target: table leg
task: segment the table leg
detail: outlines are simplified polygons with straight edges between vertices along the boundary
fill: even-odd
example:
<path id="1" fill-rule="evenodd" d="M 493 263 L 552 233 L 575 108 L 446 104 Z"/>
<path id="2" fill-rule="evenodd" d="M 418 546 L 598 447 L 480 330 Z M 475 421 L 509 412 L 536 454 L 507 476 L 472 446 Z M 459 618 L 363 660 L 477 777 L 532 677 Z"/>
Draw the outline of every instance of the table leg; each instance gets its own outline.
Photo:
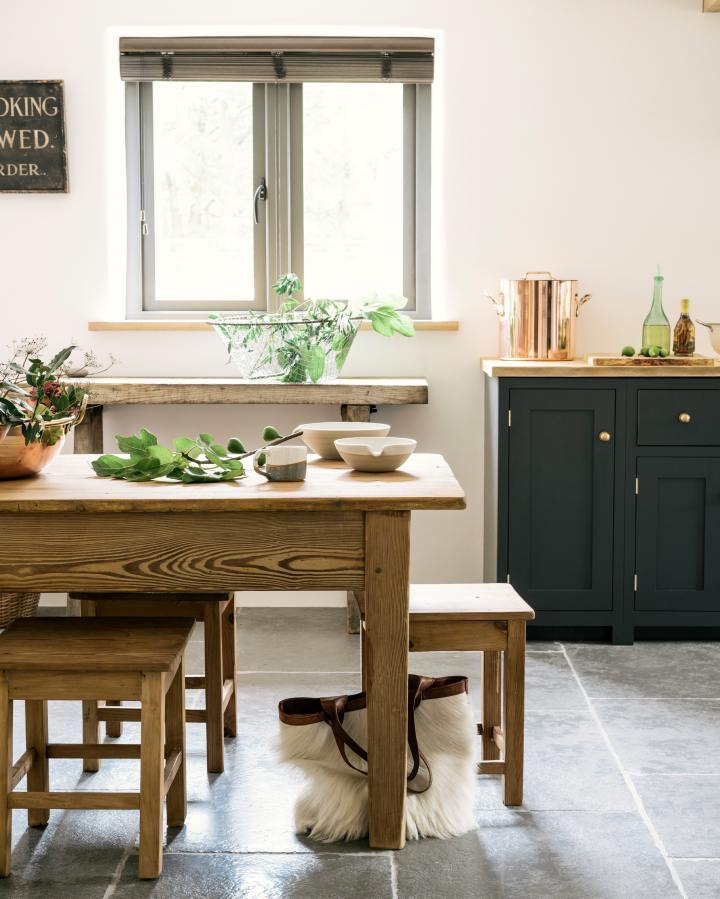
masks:
<path id="1" fill-rule="evenodd" d="M 409 599 L 409 556 L 410 512 L 370 512 L 365 515 L 366 537 L 365 580 L 366 650 L 369 799 L 369 841 L 372 848 L 400 849 L 405 844 L 405 822 L 407 731 Z"/>
<path id="2" fill-rule="evenodd" d="M 369 422 L 371 414 L 374 410 L 374 407 L 370 405 L 351 405 L 343 404 L 341 407 L 341 420 L 344 422 Z M 353 591 L 348 591 L 346 595 L 347 611 L 347 634 L 360 634 L 360 614 L 358 605 Z"/>
<path id="3" fill-rule="evenodd" d="M 524 720 L 525 658 L 525 620 L 510 620 L 508 624 L 508 643 L 505 656 L 504 689 L 505 731 L 504 735 L 505 747 L 505 768 L 503 780 L 503 800 L 505 805 L 518 806 L 522 804 L 523 794 Z"/>

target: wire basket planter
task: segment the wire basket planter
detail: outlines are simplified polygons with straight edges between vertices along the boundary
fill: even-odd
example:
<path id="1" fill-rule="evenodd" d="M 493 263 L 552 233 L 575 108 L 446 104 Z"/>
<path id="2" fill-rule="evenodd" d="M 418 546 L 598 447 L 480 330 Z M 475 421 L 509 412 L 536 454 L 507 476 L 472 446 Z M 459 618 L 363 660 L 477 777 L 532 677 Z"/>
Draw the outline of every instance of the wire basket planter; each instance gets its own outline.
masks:
<path id="1" fill-rule="evenodd" d="M 314 314 L 294 313 L 271 314 L 254 317 L 242 316 L 216 316 L 211 319 L 211 323 L 225 345 L 229 360 L 236 365 L 244 379 L 259 381 L 279 381 L 287 383 L 325 383 L 339 377 L 363 317 L 344 311 L 337 315 L 318 317 Z"/>

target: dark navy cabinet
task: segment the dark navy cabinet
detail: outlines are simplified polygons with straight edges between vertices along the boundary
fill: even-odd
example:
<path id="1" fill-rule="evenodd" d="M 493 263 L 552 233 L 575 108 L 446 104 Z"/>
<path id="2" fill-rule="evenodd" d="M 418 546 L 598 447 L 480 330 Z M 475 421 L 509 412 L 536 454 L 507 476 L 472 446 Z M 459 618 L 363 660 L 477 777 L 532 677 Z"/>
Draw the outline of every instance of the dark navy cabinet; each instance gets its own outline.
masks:
<path id="1" fill-rule="evenodd" d="M 512 582 L 536 610 L 612 609 L 612 571 L 607 552 L 613 541 L 613 499 L 614 469 L 611 433 L 615 430 L 615 393 L 611 390 L 518 389 L 512 391 L 511 422 L 508 445 L 509 459 L 508 504 L 513 513 L 508 518 L 508 556 Z M 608 434 L 607 441 L 598 440 L 598 434 Z"/>
<path id="2" fill-rule="evenodd" d="M 495 546 L 486 545 L 487 579 L 508 580 L 537 611 L 536 627 L 604 628 L 618 644 L 631 642 L 637 628 L 665 628 L 669 639 L 689 627 L 720 627 L 720 378 L 604 377 L 492 378 L 487 399 L 492 451 L 485 454 L 488 477 L 486 527 Z"/>

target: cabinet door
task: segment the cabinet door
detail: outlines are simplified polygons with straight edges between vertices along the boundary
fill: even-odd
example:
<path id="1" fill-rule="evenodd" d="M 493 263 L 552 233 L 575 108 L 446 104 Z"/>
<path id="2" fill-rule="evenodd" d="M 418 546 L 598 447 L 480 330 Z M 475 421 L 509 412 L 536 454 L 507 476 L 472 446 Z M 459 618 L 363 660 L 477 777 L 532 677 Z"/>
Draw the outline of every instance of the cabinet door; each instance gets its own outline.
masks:
<path id="1" fill-rule="evenodd" d="M 615 405 L 614 389 L 514 389 L 510 391 L 511 425 L 509 435 L 509 529 L 508 556 L 510 581 L 533 607 L 540 610 L 608 610 L 612 608 Z M 600 439 L 601 432 L 608 432 L 609 440 Z"/>
<path id="2" fill-rule="evenodd" d="M 698 611 L 720 611 L 720 458 L 638 458 L 638 494 L 636 503 L 636 563 L 637 585 L 635 607 L 639 610 Z"/>

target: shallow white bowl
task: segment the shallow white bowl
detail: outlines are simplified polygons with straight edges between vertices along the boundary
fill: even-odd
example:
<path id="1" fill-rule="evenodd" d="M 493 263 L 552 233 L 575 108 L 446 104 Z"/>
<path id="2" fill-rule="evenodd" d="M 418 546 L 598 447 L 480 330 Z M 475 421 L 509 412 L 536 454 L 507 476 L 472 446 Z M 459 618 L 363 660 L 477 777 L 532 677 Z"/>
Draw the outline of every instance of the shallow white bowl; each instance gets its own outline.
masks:
<path id="1" fill-rule="evenodd" d="M 324 459 L 332 459 L 337 460 L 341 458 L 335 446 L 335 440 L 339 438 L 362 437 L 386 437 L 390 430 L 390 425 L 372 422 L 314 422 L 316 423 L 300 424 L 294 432 L 302 431 L 302 439 L 310 449 Z"/>
<path id="2" fill-rule="evenodd" d="M 343 460 L 355 470 L 373 472 L 386 472 L 393 471 L 401 466 L 413 453 L 417 445 L 416 440 L 410 438 L 394 437 L 356 437 L 336 439 L 335 444 L 336 448 Z"/>

